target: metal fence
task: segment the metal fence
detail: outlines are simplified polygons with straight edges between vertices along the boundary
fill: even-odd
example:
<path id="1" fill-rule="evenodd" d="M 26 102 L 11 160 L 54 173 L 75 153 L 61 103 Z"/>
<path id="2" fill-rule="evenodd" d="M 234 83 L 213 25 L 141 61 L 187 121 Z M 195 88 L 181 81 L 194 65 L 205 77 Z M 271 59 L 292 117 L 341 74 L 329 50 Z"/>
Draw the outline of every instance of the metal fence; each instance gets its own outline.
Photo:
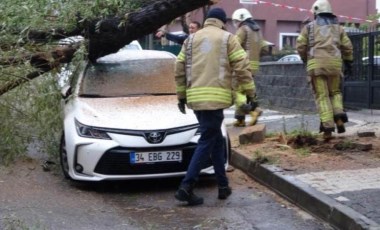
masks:
<path id="1" fill-rule="evenodd" d="M 380 31 L 376 31 L 372 32 L 368 32 L 348 33 L 353 45 L 354 51 L 353 74 L 350 76 L 345 76 L 343 83 L 343 98 L 345 107 L 354 108 L 380 109 Z"/>

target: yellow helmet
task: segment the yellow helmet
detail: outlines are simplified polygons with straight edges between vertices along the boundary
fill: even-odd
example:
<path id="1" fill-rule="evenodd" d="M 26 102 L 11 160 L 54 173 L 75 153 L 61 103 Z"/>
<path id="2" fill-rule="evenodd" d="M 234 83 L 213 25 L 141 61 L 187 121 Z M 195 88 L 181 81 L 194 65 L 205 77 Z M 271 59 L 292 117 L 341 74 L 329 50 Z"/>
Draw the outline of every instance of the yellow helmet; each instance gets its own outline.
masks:
<path id="1" fill-rule="evenodd" d="M 244 21 L 249 18 L 252 18 L 252 16 L 250 12 L 246 9 L 244 8 L 240 8 L 242 9 L 238 9 L 233 12 L 232 16 L 232 20 L 233 20 L 242 21 L 240 22 Z"/>
<path id="2" fill-rule="evenodd" d="M 330 4 L 328 0 L 317 0 L 313 5 L 311 11 L 316 15 L 322 13 L 332 13 L 332 9 Z"/>

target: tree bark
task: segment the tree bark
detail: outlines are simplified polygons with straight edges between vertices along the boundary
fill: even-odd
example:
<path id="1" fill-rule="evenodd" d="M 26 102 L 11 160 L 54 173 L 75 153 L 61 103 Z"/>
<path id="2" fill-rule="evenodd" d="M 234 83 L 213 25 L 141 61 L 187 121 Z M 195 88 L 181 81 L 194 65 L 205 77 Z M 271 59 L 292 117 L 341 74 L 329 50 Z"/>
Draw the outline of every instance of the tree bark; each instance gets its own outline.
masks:
<path id="1" fill-rule="evenodd" d="M 117 18 L 113 18 L 91 23 L 88 32 L 89 45 L 88 49 L 89 53 L 89 59 L 94 62 L 100 57 L 109 54 L 117 52 L 120 48 L 134 40 L 151 33 L 178 17 L 201 7 L 219 2 L 216 0 L 160 0 L 147 6 L 138 11 L 127 14 L 125 19 Z"/>

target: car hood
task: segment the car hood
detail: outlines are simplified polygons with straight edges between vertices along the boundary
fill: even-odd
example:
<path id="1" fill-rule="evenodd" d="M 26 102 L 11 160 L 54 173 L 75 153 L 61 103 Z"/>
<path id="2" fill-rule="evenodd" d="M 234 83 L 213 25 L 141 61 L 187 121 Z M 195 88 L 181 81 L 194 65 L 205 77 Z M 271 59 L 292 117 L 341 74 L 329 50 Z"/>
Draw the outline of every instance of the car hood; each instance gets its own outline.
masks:
<path id="1" fill-rule="evenodd" d="M 180 113 L 177 106 L 177 96 L 173 95 L 171 96 L 149 96 L 135 97 L 113 98 L 77 98 L 74 103 L 75 111 L 75 118 L 80 122 L 86 125 L 98 127 L 121 129 L 144 130 L 150 130 L 165 129 L 190 125 L 198 123 L 193 111 L 188 109 L 186 114 Z"/>

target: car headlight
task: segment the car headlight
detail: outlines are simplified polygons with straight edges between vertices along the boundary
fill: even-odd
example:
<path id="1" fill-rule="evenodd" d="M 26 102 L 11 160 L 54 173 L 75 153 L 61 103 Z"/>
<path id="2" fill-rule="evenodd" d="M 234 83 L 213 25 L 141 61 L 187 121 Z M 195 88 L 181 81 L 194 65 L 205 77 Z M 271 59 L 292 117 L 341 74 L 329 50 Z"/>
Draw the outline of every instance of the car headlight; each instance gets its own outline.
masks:
<path id="1" fill-rule="evenodd" d="M 110 140 L 111 139 L 107 133 L 107 132 L 100 129 L 82 124 L 75 119 L 75 124 L 78 135 L 82 137 L 91 138 L 102 139 L 106 139 Z"/>

